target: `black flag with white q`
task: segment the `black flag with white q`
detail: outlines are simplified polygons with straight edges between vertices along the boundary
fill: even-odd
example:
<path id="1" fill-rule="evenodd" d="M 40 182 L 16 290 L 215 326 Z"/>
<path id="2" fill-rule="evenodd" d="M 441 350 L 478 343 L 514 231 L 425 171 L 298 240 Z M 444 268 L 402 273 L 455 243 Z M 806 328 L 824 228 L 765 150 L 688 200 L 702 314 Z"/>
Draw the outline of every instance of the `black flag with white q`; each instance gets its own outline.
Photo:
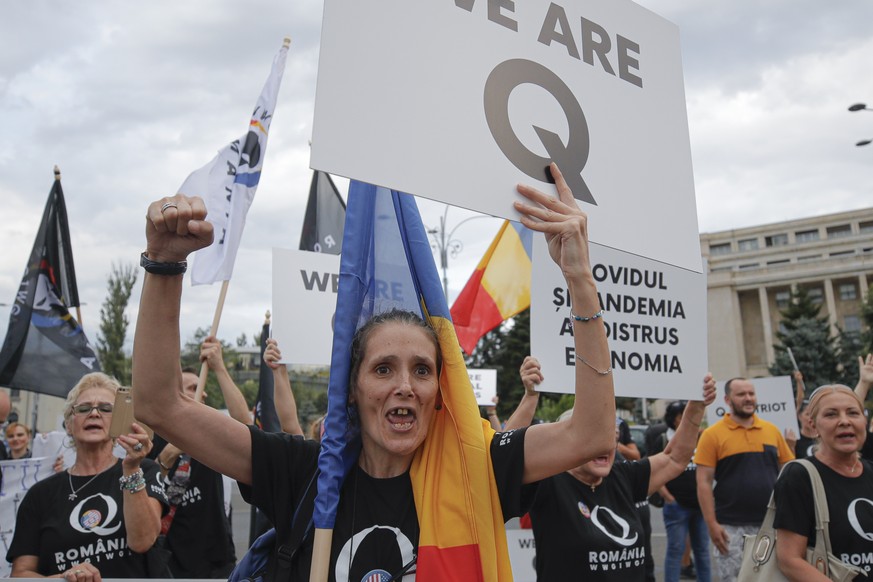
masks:
<path id="1" fill-rule="evenodd" d="M 329 174 L 316 170 L 313 174 L 301 237 L 299 249 L 304 250 L 339 255 L 342 247 L 344 223 L 345 219 L 345 204 Z"/>
<path id="2" fill-rule="evenodd" d="M 63 398 L 84 374 L 101 370 L 96 356 L 80 325 L 67 309 L 79 305 L 66 209 L 58 170 L 47 202 L 41 223 L 26 270 L 12 307 L 7 334 L 0 353 L 0 385 Z"/>

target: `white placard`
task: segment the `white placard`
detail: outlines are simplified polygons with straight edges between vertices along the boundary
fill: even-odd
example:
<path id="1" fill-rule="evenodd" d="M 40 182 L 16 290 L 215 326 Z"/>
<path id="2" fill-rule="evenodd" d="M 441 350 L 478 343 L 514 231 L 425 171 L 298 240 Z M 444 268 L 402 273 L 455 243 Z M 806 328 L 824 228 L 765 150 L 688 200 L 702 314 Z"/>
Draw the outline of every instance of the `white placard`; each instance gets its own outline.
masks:
<path id="1" fill-rule="evenodd" d="M 537 578 L 535 568 L 535 559 L 536 555 L 534 535 L 532 529 L 508 529 L 506 533 L 509 552 L 510 562 L 513 574 L 513 578 L 515 582 L 535 582 Z"/>
<path id="2" fill-rule="evenodd" d="M 331 358 L 333 325 L 339 277 L 340 256 L 316 252 L 273 248 L 273 294 L 272 335 L 277 341 L 283 356 L 283 363 L 329 365 Z"/>
<path id="3" fill-rule="evenodd" d="M 311 155 L 311 167 L 506 218 L 518 219 L 513 207 L 516 183 L 528 183 L 551 192 L 544 171 L 549 159 L 557 161 L 592 222 L 590 238 L 601 244 L 702 273 L 678 29 L 675 25 L 628 0 L 605 0 L 582 2 L 471 0 L 416 2 L 396 0 L 325 0 Z"/>
<path id="4" fill-rule="evenodd" d="M 0 577 L 7 578 L 11 572 L 11 564 L 5 561 L 5 557 L 14 535 L 17 511 L 24 496 L 35 483 L 53 474 L 54 457 L 36 457 L 27 459 L 0 461 L 0 470 L 3 476 L 2 483 L 0 487 L 0 549 L 2 553 L 0 557 Z"/>
<path id="5" fill-rule="evenodd" d="M 467 371 L 478 406 L 494 406 L 494 399 L 497 393 L 497 369 L 474 369 L 468 368 Z"/>
<path id="6" fill-rule="evenodd" d="M 616 394 L 620 396 L 679 399 L 701 399 L 702 381 L 707 371 L 706 284 L 704 275 L 593 244 L 590 249 L 592 268 L 603 309 L 603 321 L 590 321 L 587 325 L 605 325 L 607 329 Z M 575 384 L 574 365 L 585 365 L 575 359 L 568 290 L 560 270 L 550 258 L 543 236 L 535 236 L 533 248 L 531 323 L 531 350 L 541 363 L 544 381 L 537 389 L 548 392 L 573 393 Z"/>
<path id="7" fill-rule="evenodd" d="M 796 436 L 800 437 L 799 426 L 797 419 L 792 384 L 790 376 L 780 376 L 776 377 L 748 379 L 754 385 L 758 404 L 756 413 L 759 417 L 776 425 L 783 434 L 786 429 L 791 429 Z M 708 424 L 711 425 L 720 420 L 724 414 L 731 411 L 724 398 L 725 394 L 724 389 L 725 381 L 717 382 L 717 394 L 715 402 L 707 408 L 706 416 Z"/>

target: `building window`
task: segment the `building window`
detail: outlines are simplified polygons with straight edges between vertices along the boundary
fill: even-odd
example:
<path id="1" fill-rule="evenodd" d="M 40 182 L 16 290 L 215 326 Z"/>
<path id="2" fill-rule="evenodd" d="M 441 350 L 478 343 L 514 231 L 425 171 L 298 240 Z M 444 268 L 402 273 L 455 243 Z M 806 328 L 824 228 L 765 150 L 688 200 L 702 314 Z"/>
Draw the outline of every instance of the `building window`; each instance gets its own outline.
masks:
<path id="1" fill-rule="evenodd" d="M 819 260 L 822 257 L 819 255 L 811 255 L 807 256 L 801 256 L 797 258 L 798 262 L 807 262 Z"/>
<path id="2" fill-rule="evenodd" d="M 810 288 L 806 290 L 808 295 L 810 299 L 813 304 L 821 304 L 823 301 L 823 292 L 821 288 Z"/>
<path id="3" fill-rule="evenodd" d="M 723 255 L 731 253 L 731 243 L 720 243 L 718 244 L 710 244 L 710 255 Z"/>
<path id="4" fill-rule="evenodd" d="M 845 224 L 831 227 L 827 227 L 827 236 L 829 239 L 834 238 L 841 238 L 851 236 L 852 232 L 851 229 L 851 225 Z"/>
<path id="5" fill-rule="evenodd" d="M 757 238 L 753 238 L 751 239 L 744 239 L 738 241 L 738 247 L 739 251 L 748 251 L 757 250 L 759 247 Z"/>
<path id="6" fill-rule="evenodd" d="M 819 240 L 819 232 L 816 228 L 815 230 L 799 231 L 795 233 L 795 239 L 797 243 L 802 243 L 815 241 Z"/>
<path id="7" fill-rule="evenodd" d="M 844 317 L 844 330 L 848 332 L 861 332 L 861 321 L 859 317 L 854 315 L 848 315 Z"/>
<path id="8" fill-rule="evenodd" d="M 857 290 L 856 286 L 852 283 L 844 283 L 839 285 L 839 296 L 842 301 L 857 300 Z"/>
<path id="9" fill-rule="evenodd" d="M 767 261 L 767 265 L 770 266 L 786 264 L 787 264 L 791 261 L 788 259 L 776 259 L 778 260 Z"/>
<path id="10" fill-rule="evenodd" d="M 830 257 L 834 257 L 849 256 L 854 254 L 854 250 L 846 250 L 848 251 L 843 251 L 833 252 L 829 254 Z"/>
<path id="11" fill-rule="evenodd" d="M 788 244 L 788 237 L 787 233 L 778 234 L 765 237 L 765 245 L 768 247 L 774 247 L 786 245 Z"/>
<path id="12" fill-rule="evenodd" d="M 742 264 L 738 266 L 739 271 L 740 270 L 747 270 L 759 268 L 760 264 L 758 263 L 753 263 L 749 264 Z"/>
<path id="13" fill-rule="evenodd" d="M 790 291 L 779 291 L 775 293 L 775 300 L 776 306 L 780 309 L 784 309 L 788 307 L 790 299 Z"/>
<path id="14" fill-rule="evenodd" d="M 873 221 L 868 221 L 859 223 L 859 232 L 863 234 L 868 234 L 873 233 Z"/>

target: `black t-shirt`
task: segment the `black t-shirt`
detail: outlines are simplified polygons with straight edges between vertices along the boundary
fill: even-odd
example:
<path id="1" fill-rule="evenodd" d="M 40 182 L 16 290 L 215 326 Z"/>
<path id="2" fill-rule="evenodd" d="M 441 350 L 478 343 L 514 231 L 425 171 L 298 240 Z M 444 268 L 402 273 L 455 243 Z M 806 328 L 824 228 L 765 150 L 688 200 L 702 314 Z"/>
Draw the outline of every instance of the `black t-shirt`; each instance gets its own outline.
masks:
<path id="1" fill-rule="evenodd" d="M 400 476 L 386 479 L 372 478 L 356 466 L 345 480 L 341 491 L 332 541 L 329 580 L 370 580 L 369 576 L 381 575 L 386 579 L 397 572 L 410 561 L 417 550 L 419 529 L 411 482 L 408 472 Z M 253 463 L 252 488 L 240 483 L 240 490 L 245 500 L 260 508 L 276 526 L 279 539 L 283 538 L 290 527 L 293 513 L 315 471 L 319 450 L 319 443 L 278 433 L 265 433 L 251 426 Z M 490 451 L 505 520 L 520 515 L 522 481 L 524 461 L 524 429 L 494 435 Z M 301 548 L 293 569 L 292 580 L 307 580 L 310 572 L 312 541 L 311 535 Z"/>
<path id="2" fill-rule="evenodd" d="M 171 571 L 176 578 L 215 578 L 215 572 L 236 563 L 235 547 L 233 543 L 231 526 L 224 505 L 224 487 L 222 475 L 192 458 L 187 489 L 180 504 L 177 508 L 166 537 L 168 547 L 173 553 L 170 563 Z M 166 445 L 166 441 L 156 435 L 155 445 L 149 456 L 156 458 Z M 179 465 L 178 460 L 168 474 L 168 480 L 172 478 Z"/>
<path id="3" fill-rule="evenodd" d="M 862 458 L 867 459 L 865 460 L 873 461 L 873 432 L 868 432 L 863 447 L 862 445 L 861 454 Z"/>
<path id="4" fill-rule="evenodd" d="M 530 512 L 537 551 L 535 564 L 538 582 L 563 581 L 569 578 L 613 582 L 645 581 L 645 536 L 636 504 L 646 499 L 650 475 L 649 459 L 638 461 L 615 464 L 610 473 L 594 490 L 566 472 L 525 487 L 525 499 L 532 497 Z"/>
<path id="5" fill-rule="evenodd" d="M 683 472 L 677 477 L 666 483 L 666 487 L 680 505 L 689 509 L 699 509 L 699 504 L 697 495 L 696 472 L 697 467 L 693 460 L 693 455 L 691 459 Z M 658 432 L 657 437 L 652 441 L 653 451 L 649 451 L 649 456 L 663 452 L 669 440 L 667 435 L 670 434 L 671 438 L 676 432 L 668 431 Z"/>
<path id="6" fill-rule="evenodd" d="M 808 458 L 813 456 L 813 446 L 815 445 L 816 439 L 811 437 L 807 437 L 801 434 L 795 444 L 795 459 L 801 459 Z"/>
<path id="7" fill-rule="evenodd" d="M 869 573 L 873 564 L 873 464 L 862 460 L 863 471 L 858 477 L 852 478 L 841 476 L 814 457 L 808 458 L 818 469 L 826 493 L 830 520 L 829 533 L 833 553 L 844 562 L 862 567 Z M 776 513 L 774 523 L 775 528 L 788 530 L 807 537 L 809 546 L 815 546 L 815 509 L 811 483 L 806 468 L 792 463 L 784 469 L 775 486 Z"/>
<path id="8" fill-rule="evenodd" d="M 31 555 L 38 557 L 38 573 L 46 576 L 59 574 L 83 562 L 90 562 L 98 568 L 103 578 L 142 578 L 148 575 L 145 564 L 145 555 L 135 553 L 128 548 L 123 512 L 124 497 L 131 495 L 120 490 L 118 481 L 122 474 L 121 459 L 114 466 L 100 474 L 88 484 L 92 476 L 72 476 L 72 486 L 77 492 L 76 499 L 71 500 L 70 475 L 65 471 L 35 483 L 26 494 L 18 510 L 14 536 L 6 557 L 9 562 L 20 556 Z M 149 497 L 156 498 L 166 507 L 167 502 L 156 464 L 146 458 L 141 465 L 146 481 L 146 491 Z"/>

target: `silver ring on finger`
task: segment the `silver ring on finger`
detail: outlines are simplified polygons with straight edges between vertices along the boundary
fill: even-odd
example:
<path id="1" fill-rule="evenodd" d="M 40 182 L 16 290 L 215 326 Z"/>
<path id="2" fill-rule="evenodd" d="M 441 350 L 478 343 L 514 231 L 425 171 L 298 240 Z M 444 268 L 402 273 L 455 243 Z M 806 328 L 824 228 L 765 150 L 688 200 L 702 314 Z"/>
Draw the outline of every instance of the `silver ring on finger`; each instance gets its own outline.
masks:
<path id="1" fill-rule="evenodd" d="M 143 448 L 143 444 L 139 442 L 134 445 L 133 445 L 132 449 L 137 452 L 141 451 Z"/>
<path id="2" fill-rule="evenodd" d="M 178 208 L 176 203 L 170 202 L 165 202 L 161 207 L 160 212 L 162 213 L 168 209 L 171 208 Z"/>

